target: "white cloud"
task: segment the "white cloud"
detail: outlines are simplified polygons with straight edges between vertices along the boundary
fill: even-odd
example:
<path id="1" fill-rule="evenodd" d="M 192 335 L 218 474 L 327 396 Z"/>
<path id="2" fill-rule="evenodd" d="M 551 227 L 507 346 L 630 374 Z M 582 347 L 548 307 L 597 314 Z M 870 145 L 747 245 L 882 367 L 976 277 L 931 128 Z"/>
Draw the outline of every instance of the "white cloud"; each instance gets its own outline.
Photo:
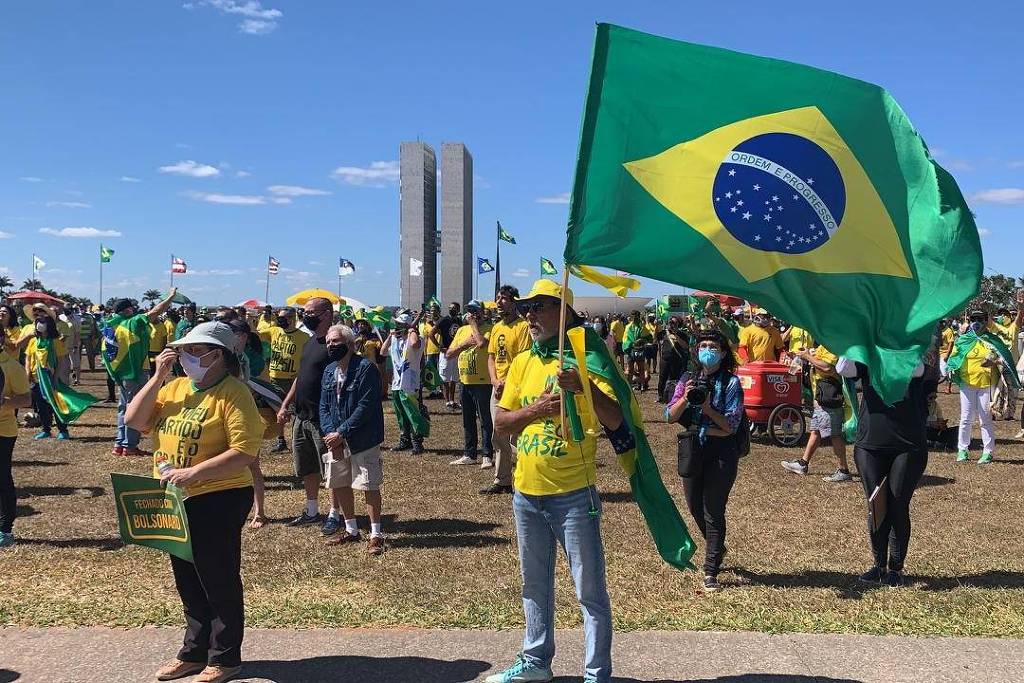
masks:
<path id="1" fill-rule="evenodd" d="M 975 170 L 975 166 L 968 161 L 963 159 L 950 159 L 941 164 L 945 169 L 950 171 L 967 172 Z"/>
<path id="2" fill-rule="evenodd" d="M 46 181 L 42 178 L 34 176 L 22 176 L 18 178 L 20 181 L 34 183 L 44 182 Z"/>
<path id="3" fill-rule="evenodd" d="M 267 187 L 267 190 L 270 194 L 288 197 L 313 196 L 329 195 L 331 192 L 324 190 L 299 186 L 283 185 L 275 185 Z"/>
<path id="4" fill-rule="evenodd" d="M 270 197 L 269 199 L 272 203 L 277 204 L 291 204 L 293 199 L 286 197 L 278 197 Z"/>
<path id="5" fill-rule="evenodd" d="M 191 177 L 200 178 L 215 177 L 220 175 L 220 170 L 212 165 L 204 164 L 191 160 L 184 160 L 171 165 L 159 167 L 158 172 Z"/>
<path id="6" fill-rule="evenodd" d="M 59 237 L 86 238 L 93 237 L 119 237 L 123 235 L 120 231 L 107 229 L 100 229 L 92 227 L 69 227 L 60 229 L 45 227 L 39 230 L 40 233 Z"/>
<path id="7" fill-rule="evenodd" d="M 979 227 L 978 229 L 978 233 L 980 237 L 986 237 L 990 235 L 991 234 L 991 230 L 987 228 Z"/>
<path id="8" fill-rule="evenodd" d="M 982 203 L 990 203 L 1007 205 L 1024 204 L 1024 188 L 997 188 L 983 190 L 973 194 L 970 198 L 974 201 Z"/>
<path id="9" fill-rule="evenodd" d="M 235 177 L 238 178 L 244 178 L 249 177 L 252 175 L 249 171 L 240 170 L 235 173 Z"/>
<path id="10" fill-rule="evenodd" d="M 530 276 L 530 272 L 525 268 L 518 268 L 512 273 L 512 277 L 519 278 L 527 278 Z"/>
<path id="11" fill-rule="evenodd" d="M 310 261 L 309 260 L 308 265 L 315 266 L 322 266 L 323 264 L 322 262 L 313 260 L 315 261 Z"/>
<path id="12" fill-rule="evenodd" d="M 341 166 L 332 171 L 331 177 L 336 180 L 351 185 L 373 187 L 384 187 L 398 182 L 400 177 L 400 167 L 398 161 L 374 161 L 367 167 L 355 167 Z"/>
<path id="13" fill-rule="evenodd" d="M 191 191 L 184 194 L 194 200 L 217 204 L 238 205 L 261 205 L 266 204 L 266 198 L 258 195 L 234 195 Z"/>
<path id="14" fill-rule="evenodd" d="M 4 231 L 0 230 L 0 239 L 9 239 L 14 237 L 15 236 L 11 233 Z"/>
<path id="15" fill-rule="evenodd" d="M 142 181 L 138 178 L 130 176 L 121 176 L 119 181 L 130 183 L 138 183 Z"/>
<path id="16" fill-rule="evenodd" d="M 233 276 L 245 274 L 245 271 L 241 269 L 211 269 L 207 270 L 199 269 L 190 269 L 187 274 L 199 276 Z"/>
<path id="17" fill-rule="evenodd" d="M 264 35 L 273 31 L 277 28 L 279 19 L 283 18 L 283 12 L 274 8 L 264 8 L 259 0 L 200 0 L 196 2 L 189 2 L 182 6 L 190 10 L 200 6 L 210 6 L 225 14 L 242 16 L 243 19 L 238 26 L 241 32 L 251 35 Z"/>
<path id="18" fill-rule="evenodd" d="M 50 201 L 46 203 L 47 207 L 79 208 L 92 208 L 92 205 L 84 202 L 66 201 Z"/>
<path id="19" fill-rule="evenodd" d="M 546 204 L 568 204 L 570 200 L 570 193 L 566 192 L 557 195 L 537 198 L 535 203 Z"/>
<path id="20" fill-rule="evenodd" d="M 478 174 L 474 174 L 473 177 L 474 189 L 490 189 L 492 186 L 488 180 Z"/>

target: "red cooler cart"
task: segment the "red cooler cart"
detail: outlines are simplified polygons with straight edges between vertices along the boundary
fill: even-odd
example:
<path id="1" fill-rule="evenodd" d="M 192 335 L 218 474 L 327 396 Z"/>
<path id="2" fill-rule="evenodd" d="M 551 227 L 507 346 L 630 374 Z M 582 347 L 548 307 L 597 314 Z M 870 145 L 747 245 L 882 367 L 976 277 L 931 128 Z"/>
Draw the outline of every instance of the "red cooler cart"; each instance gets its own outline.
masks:
<path id="1" fill-rule="evenodd" d="M 796 446 L 805 434 L 806 424 L 802 409 L 802 372 L 791 374 L 789 365 L 765 361 L 746 363 L 738 367 L 736 372 L 744 392 L 745 413 L 752 426 L 764 427 L 775 444 L 786 447 Z"/>

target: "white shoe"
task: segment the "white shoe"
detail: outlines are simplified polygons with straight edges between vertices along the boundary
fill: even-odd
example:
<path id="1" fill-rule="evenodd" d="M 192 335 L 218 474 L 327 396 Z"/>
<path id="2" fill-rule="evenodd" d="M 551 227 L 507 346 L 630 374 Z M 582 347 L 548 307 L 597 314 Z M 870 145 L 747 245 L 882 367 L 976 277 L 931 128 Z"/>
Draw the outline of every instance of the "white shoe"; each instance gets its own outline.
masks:
<path id="1" fill-rule="evenodd" d="M 477 464 L 477 459 L 465 455 L 448 463 L 451 465 L 473 465 Z"/>
<path id="2" fill-rule="evenodd" d="M 480 468 L 485 469 L 494 468 L 494 463 L 493 458 L 484 456 L 481 463 Z"/>

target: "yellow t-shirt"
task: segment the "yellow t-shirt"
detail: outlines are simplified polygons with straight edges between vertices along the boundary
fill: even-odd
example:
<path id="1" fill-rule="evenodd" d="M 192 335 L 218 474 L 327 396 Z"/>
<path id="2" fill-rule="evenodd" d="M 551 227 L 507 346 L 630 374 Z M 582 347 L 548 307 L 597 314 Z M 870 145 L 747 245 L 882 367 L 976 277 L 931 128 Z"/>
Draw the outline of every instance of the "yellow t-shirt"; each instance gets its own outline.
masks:
<path id="1" fill-rule="evenodd" d="M 814 351 L 813 355 L 817 359 L 833 366 L 838 362 L 838 356 L 827 350 L 823 345 L 819 345 Z M 837 378 L 839 374 L 834 371 L 830 372 L 825 372 L 812 365 L 811 377 L 811 385 L 812 393 L 816 391 L 816 384 L 821 377 Z"/>
<path id="2" fill-rule="evenodd" d="M 272 318 L 268 321 L 261 315 L 258 320 L 256 328 L 257 334 L 263 335 L 264 333 L 268 333 L 270 329 L 277 327 L 276 319 Z"/>
<path id="3" fill-rule="evenodd" d="M 380 351 L 381 343 L 375 339 L 368 339 L 361 345 L 360 353 L 363 357 L 375 363 L 380 363 L 382 360 Z"/>
<path id="4" fill-rule="evenodd" d="M 26 395 L 29 391 L 29 381 L 25 369 L 18 363 L 17 359 L 10 356 L 5 351 L 0 351 L 0 370 L 4 372 L 5 380 L 3 391 L 4 404 L 0 406 L 0 437 L 18 437 L 18 427 L 13 408 L 7 406 L 7 401 L 17 395 Z"/>
<path id="5" fill-rule="evenodd" d="M 49 363 L 48 353 L 39 348 L 38 343 L 38 338 L 34 337 L 28 342 L 26 349 L 26 357 L 27 369 L 30 377 L 35 377 L 37 368 L 41 365 L 54 372 L 58 369 L 56 366 Z M 54 342 L 54 349 L 57 361 L 67 354 L 66 347 L 64 341 L 58 338 Z"/>
<path id="6" fill-rule="evenodd" d="M 995 384 L 998 371 L 998 364 L 991 367 L 985 367 L 981 363 L 991 354 L 996 356 L 996 352 L 983 342 L 979 342 L 967 353 L 961 368 L 961 379 L 967 386 L 977 389 L 989 388 Z"/>
<path id="7" fill-rule="evenodd" d="M 517 440 L 517 461 L 514 476 L 514 486 L 520 492 L 529 495 L 551 495 L 572 492 L 593 484 L 596 479 L 595 461 L 597 442 L 595 434 L 586 434 L 582 442 L 570 445 L 563 439 L 558 415 L 532 422 L 523 429 Z M 543 359 L 528 352 L 521 353 L 513 359 L 499 406 L 507 410 L 517 410 L 531 404 L 549 387 L 556 386 L 557 358 Z M 591 375 L 596 386 L 609 397 L 615 396 L 611 385 Z M 588 409 L 581 393 L 576 399 L 581 413 Z"/>
<path id="8" fill-rule="evenodd" d="M 296 377 L 303 348 L 310 337 L 303 331 L 296 329 L 288 332 L 279 327 L 274 327 L 269 330 L 269 336 L 271 355 L 269 366 L 269 376 L 274 379 L 291 379 Z"/>
<path id="9" fill-rule="evenodd" d="M 488 345 L 485 340 L 485 345 L 479 348 L 472 347 L 464 350 L 459 354 L 458 360 L 459 378 L 461 383 L 470 385 L 481 384 L 490 384 L 490 378 L 487 364 L 488 356 Z M 459 327 L 452 341 L 452 346 L 457 346 L 470 340 L 472 336 L 472 330 L 469 324 Z M 487 341 L 491 334 L 491 327 L 486 324 L 480 324 L 480 332 Z"/>
<path id="10" fill-rule="evenodd" d="M 498 379 L 502 381 L 506 378 L 513 359 L 520 353 L 530 347 L 532 342 L 529 332 L 529 325 L 525 319 L 520 318 L 509 324 L 500 321 L 493 326 L 487 350 L 488 354 L 494 356 L 495 371 Z"/>
<path id="11" fill-rule="evenodd" d="M 420 337 L 425 341 L 424 351 L 425 355 L 435 355 L 441 351 L 435 342 L 434 344 L 430 334 L 434 327 L 433 323 L 427 322 L 422 322 L 419 326 Z"/>
<path id="12" fill-rule="evenodd" d="M 616 342 L 620 343 L 623 341 L 625 333 L 625 325 L 621 320 L 615 319 L 609 324 L 609 332 L 614 338 Z"/>
<path id="13" fill-rule="evenodd" d="M 23 332 L 23 328 L 19 327 L 15 327 L 5 329 L 4 342 L 3 351 L 13 356 L 19 356 L 17 346 Z"/>
<path id="14" fill-rule="evenodd" d="M 216 385 L 203 391 L 198 390 L 188 378 L 175 379 L 160 389 L 157 397 L 153 421 L 147 432 L 154 432 L 153 476 L 160 477 L 156 465 L 165 459 L 176 468 L 191 467 L 233 449 L 257 458 L 264 430 L 264 425 L 249 388 L 235 377 L 229 375 Z M 186 496 L 192 496 L 234 488 L 243 488 L 252 485 L 252 476 L 247 466 L 230 477 L 207 480 L 186 487 Z"/>
<path id="15" fill-rule="evenodd" d="M 167 341 L 167 329 L 164 323 L 159 321 L 150 323 L 150 338 L 149 353 L 159 353 L 165 348 Z"/>
<path id="16" fill-rule="evenodd" d="M 176 325 L 170 319 L 166 319 L 163 323 L 165 330 L 165 344 L 170 341 L 174 341 L 176 330 Z"/>
<path id="17" fill-rule="evenodd" d="M 944 357 L 948 356 L 950 354 L 954 344 L 955 335 L 953 329 L 946 327 L 941 334 L 941 342 L 940 355 Z"/>
<path id="18" fill-rule="evenodd" d="M 795 354 L 802 350 L 809 350 L 813 348 L 814 344 L 812 336 L 808 331 L 793 325 L 789 334 L 788 345 L 789 352 Z"/>
<path id="19" fill-rule="evenodd" d="M 739 337 L 739 346 L 746 346 L 748 354 L 748 362 L 765 361 L 777 361 L 779 352 L 785 347 L 780 334 L 773 328 L 762 328 L 755 325 L 749 325 L 740 330 Z"/>
<path id="20" fill-rule="evenodd" d="M 1008 348 L 1016 359 L 1016 341 L 1018 333 L 1018 327 L 1015 319 L 1005 325 L 999 324 L 998 322 L 992 321 L 988 328 L 990 332 L 994 333 Z"/>

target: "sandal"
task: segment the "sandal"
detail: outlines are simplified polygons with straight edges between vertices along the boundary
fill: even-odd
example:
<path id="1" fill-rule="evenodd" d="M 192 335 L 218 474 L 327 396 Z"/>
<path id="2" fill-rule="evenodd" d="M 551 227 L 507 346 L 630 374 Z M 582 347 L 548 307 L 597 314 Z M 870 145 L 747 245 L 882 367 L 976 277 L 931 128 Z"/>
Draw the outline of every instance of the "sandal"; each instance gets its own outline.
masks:
<path id="1" fill-rule="evenodd" d="M 250 529 L 259 530 L 267 523 L 267 519 L 261 515 L 254 515 L 250 521 L 248 525 Z"/>

